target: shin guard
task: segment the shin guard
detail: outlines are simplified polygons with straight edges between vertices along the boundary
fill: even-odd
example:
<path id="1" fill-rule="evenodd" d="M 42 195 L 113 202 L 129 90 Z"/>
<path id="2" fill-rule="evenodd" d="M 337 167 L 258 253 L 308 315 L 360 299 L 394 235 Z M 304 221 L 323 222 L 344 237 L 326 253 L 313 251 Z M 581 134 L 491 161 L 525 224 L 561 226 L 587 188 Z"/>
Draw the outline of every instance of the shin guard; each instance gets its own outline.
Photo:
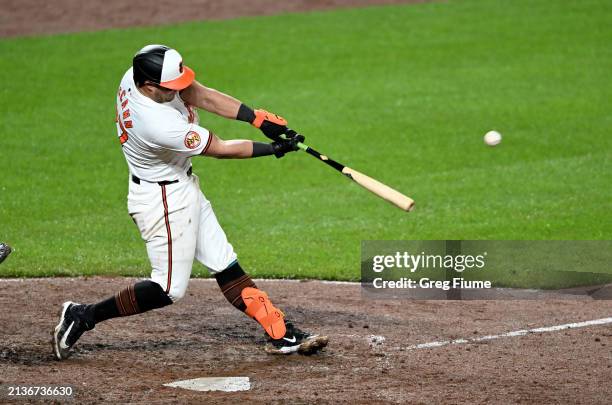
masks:
<path id="1" fill-rule="evenodd" d="M 280 339 L 284 337 L 286 330 L 284 319 L 284 315 L 280 310 L 273 306 L 266 293 L 256 288 L 248 287 L 242 290 L 241 295 L 246 307 L 245 313 L 262 325 L 267 334 L 274 339 Z"/>

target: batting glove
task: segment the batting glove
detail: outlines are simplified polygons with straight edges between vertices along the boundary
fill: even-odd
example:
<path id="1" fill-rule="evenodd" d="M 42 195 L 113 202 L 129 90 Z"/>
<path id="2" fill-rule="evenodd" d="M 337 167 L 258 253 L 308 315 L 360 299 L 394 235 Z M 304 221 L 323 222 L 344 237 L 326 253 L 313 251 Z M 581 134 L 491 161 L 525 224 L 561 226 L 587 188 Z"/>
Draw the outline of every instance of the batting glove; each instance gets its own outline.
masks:
<path id="1" fill-rule="evenodd" d="M 277 158 L 281 158 L 287 153 L 299 150 L 298 143 L 305 140 L 304 136 L 300 135 L 296 133 L 292 138 L 288 138 L 284 139 L 280 138 L 276 141 L 271 144 L 274 150 L 274 154 Z"/>

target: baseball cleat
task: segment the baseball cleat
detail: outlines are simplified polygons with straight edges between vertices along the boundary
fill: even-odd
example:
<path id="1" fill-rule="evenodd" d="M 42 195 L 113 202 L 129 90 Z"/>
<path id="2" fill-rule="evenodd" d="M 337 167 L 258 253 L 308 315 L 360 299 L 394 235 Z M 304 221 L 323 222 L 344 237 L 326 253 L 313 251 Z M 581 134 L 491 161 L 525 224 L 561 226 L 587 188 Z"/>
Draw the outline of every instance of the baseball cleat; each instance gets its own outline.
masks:
<path id="1" fill-rule="evenodd" d="M 64 303 L 60 312 L 60 317 L 59 322 L 52 332 L 53 337 L 52 344 L 55 357 L 59 360 L 67 359 L 71 353 L 71 349 L 80 337 L 85 331 L 93 329 L 94 325 L 94 321 L 86 318 L 85 313 L 86 305 L 84 305 L 68 301 Z"/>
<path id="2" fill-rule="evenodd" d="M 4 243 L 0 243 L 0 263 L 2 263 L 9 255 L 12 251 L 11 247 L 8 244 Z"/>
<path id="3" fill-rule="evenodd" d="M 328 345 L 328 337 L 325 336 L 313 335 L 307 332 L 302 331 L 289 322 L 286 322 L 286 333 L 284 337 L 280 339 L 272 339 L 268 337 L 268 343 L 266 347 L 266 352 L 272 354 L 291 354 L 296 352 L 300 354 L 307 355 L 315 354 Z"/>

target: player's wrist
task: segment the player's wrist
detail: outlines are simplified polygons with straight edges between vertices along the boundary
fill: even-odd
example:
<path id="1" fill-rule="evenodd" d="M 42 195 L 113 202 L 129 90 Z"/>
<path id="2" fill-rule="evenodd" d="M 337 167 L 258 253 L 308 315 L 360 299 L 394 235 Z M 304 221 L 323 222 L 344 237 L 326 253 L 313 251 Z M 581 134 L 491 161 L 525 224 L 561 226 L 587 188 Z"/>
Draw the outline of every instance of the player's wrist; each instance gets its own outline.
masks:
<path id="1" fill-rule="evenodd" d="M 236 119 L 242 121 L 249 123 L 251 123 L 255 120 L 256 116 L 256 115 L 253 109 L 244 104 L 241 104 L 238 111 Z"/>
<path id="2" fill-rule="evenodd" d="M 253 158 L 263 156 L 267 156 L 272 155 L 275 153 L 275 149 L 273 145 L 273 144 L 266 143 L 262 142 L 253 142 L 253 149 L 252 156 Z"/>
<path id="3" fill-rule="evenodd" d="M 263 132 L 265 136 L 274 141 L 278 140 L 280 136 L 288 131 L 287 122 L 284 118 L 268 111 L 260 109 L 254 110 L 244 104 L 241 104 L 237 114 L 236 119 L 249 123 Z"/>

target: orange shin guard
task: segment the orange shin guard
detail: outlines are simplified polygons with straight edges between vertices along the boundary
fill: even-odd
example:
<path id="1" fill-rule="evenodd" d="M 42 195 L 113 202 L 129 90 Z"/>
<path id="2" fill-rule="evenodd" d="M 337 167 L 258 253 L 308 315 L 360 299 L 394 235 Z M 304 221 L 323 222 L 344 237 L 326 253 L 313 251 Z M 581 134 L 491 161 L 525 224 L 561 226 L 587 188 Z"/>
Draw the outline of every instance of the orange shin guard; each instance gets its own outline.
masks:
<path id="1" fill-rule="evenodd" d="M 245 313 L 250 317 L 256 320 L 273 339 L 281 339 L 286 334 L 286 329 L 284 319 L 284 315 L 280 310 L 273 306 L 266 293 L 256 288 L 248 287 L 241 290 L 241 295 L 246 307 Z"/>

